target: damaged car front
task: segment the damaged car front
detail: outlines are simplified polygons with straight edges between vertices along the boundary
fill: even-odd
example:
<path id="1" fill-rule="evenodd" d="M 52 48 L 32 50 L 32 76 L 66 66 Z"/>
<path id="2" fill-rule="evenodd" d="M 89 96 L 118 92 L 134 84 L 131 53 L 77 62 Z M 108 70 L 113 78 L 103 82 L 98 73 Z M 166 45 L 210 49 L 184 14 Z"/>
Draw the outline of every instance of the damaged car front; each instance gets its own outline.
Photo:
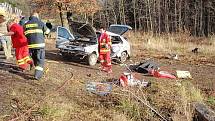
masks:
<path id="1" fill-rule="evenodd" d="M 84 23 L 77 22 L 71 21 L 69 24 L 69 28 L 70 30 L 64 27 L 58 27 L 57 30 L 57 35 L 56 46 L 60 51 L 63 57 L 70 57 L 68 56 L 78 57 L 81 59 L 86 59 L 89 65 L 95 65 L 97 61 L 98 57 L 98 49 L 97 36 L 94 29 L 88 24 Z"/>

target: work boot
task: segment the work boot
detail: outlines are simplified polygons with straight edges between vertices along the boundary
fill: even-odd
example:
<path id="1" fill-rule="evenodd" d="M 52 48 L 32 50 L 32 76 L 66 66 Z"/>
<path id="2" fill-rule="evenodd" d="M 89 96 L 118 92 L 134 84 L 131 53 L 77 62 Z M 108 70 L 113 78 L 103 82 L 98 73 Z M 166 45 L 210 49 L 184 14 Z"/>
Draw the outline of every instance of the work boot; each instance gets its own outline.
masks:
<path id="1" fill-rule="evenodd" d="M 102 71 L 107 71 L 105 67 L 104 68 L 103 66 L 98 68 Z"/>
<path id="2" fill-rule="evenodd" d="M 35 66 L 32 64 L 30 64 L 30 70 L 34 70 Z"/>
<path id="3" fill-rule="evenodd" d="M 106 72 L 109 74 L 113 73 L 112 72 L 112 69 L 110 69 Z"/>
<path id="4" fill-rule="evenodd" d="M 26 70 L 20 67 L 14 67 L 16 68 L 12 68 L 16 71 L 21 72 L 25 72 Z"/>

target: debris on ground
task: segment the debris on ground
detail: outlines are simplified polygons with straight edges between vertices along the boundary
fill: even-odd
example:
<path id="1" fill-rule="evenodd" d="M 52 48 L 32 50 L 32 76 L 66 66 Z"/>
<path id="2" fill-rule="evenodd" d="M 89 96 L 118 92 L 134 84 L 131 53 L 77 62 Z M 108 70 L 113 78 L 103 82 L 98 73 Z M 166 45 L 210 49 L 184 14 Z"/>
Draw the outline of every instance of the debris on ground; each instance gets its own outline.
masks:
<path id="1" fill-rule="evenodd" d="M 199 49 L 199 48 L 195 48 L 191 51 L 196 54 L 200 52 L 198 51 Z"/>
<path id="2" fill-rule="evenodd" d="M 176 77 L 172 74 L 166 71 L 155 70 L 151 70 L 150 74 L 155 77 L 159 78 L 163 78 L 176 79 Z"/>
<path id="3" fill-rule="evenodd" d="M 192 77 L 189 71 L 186 71 L 176 70 L 176 74 L 178 78 L 184 79 L 188 79 L 186 78 L 192 79 Z"/>
<path id="4" fill-rule="evenodd" d="M 170 53 L 164 58 L 168 59 L 177 60 L 179 59 L 177 54 L 171 54 Z"/>
<path id="5" fill-rule="evenodd" d="M 101 96 L 105 96 L 111 93 L 112 89 L 112 85 L 110 83 L 100 82 L 88 82 L 86 85 L 86 89 L 87 91 Z"/>
<path id="6" fill-rule="evenodd" d="M 135 78 L 132 73 L 126 72 L 125 72 L 120 76 L 119 80 L 120 84 L 122 87 L 135 86 L 143 87 L 147 87 L 151 84 L 150 83 L 144 80 L 141 81 Z"/>
<path id="7" fill-rule="evenodd" d="M 158 64 L 150 60 L 149 60 L 145 62 L 140 62 L 139 64 L 135 65 L 130 65 L 129 68 L 134 71 L 139 73 L 148 74 L 149 74 L 151 70 L 155 69 L 159 69 L 159 68 Z"/>
<path id="8" fill-rule="evenodd" d="M 140 64 L 136 65 L 130 65 L 129 69 L 130 67 L 130 69 L 139 73 L 141 73 L 153 76 L 154 77 L 161 78 L 165 78 L 176 79 L 176 77 L 172 74 L 167 71 L 162 71 L 158 65 L 158 64 L 150 60 L 149 60 L 145 62 L 140 62 Z"/>

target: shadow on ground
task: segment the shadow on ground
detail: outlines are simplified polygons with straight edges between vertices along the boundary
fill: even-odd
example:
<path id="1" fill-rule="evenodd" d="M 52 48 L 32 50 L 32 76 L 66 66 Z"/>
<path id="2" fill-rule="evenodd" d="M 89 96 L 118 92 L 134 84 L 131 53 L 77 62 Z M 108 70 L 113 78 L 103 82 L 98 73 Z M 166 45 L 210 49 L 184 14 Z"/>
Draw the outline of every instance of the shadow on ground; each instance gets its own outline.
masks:
<path id="1" fill-rule="evenodd" d="M 84 60 L 79 59 L 81 58 L 75 57 L 63 57 L 59 54 L 57 50 L 46 50 L 46 59 L 53 61 L 61 62 L 65 64 L 71 65 L 84 68 L 89 69 L 95 70 L 99 70 L 99 69 L 92 67 L 88 66 L 90 65 L 87 65 L 86 61 L 85 63 Z"/>
<path id="2" fill-rule="evenodd" d="M 15 74 L 27 80 L 31 80 L 34 79 L 32 75 L 28 73 L 21 71 L 20 71 L 18 66 L 12 63 L 0 61 L 0 70 L 6 71 L 10 73 Z"/>

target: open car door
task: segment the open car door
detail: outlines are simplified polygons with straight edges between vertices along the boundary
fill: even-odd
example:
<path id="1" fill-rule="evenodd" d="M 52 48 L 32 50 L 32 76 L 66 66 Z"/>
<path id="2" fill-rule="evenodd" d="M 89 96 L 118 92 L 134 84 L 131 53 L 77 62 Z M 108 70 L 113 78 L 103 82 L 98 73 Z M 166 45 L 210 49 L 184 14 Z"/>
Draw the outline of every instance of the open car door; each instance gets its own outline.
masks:
<path id="1" fill-rule="evenodd" d="M 57 27 L 57 33 L 56 44 L 56 48 L 57 48 L 61 47 L 59 46 L 69 42 L 70 41 L 74 40 L 75 38 L 70 32 L 67 28 L 63 27 L 59 27 L 61 26 Z"/>
<path id="2" fill-rule="evenodd" d="M 130 30 L 133 28 L 127 25 L 122 25 L 112 24 L 114 25 L 110 25 L 110 28 L 109 26 L 108 31 L 119 35 L 122 35 L 129 30 Z"/>

